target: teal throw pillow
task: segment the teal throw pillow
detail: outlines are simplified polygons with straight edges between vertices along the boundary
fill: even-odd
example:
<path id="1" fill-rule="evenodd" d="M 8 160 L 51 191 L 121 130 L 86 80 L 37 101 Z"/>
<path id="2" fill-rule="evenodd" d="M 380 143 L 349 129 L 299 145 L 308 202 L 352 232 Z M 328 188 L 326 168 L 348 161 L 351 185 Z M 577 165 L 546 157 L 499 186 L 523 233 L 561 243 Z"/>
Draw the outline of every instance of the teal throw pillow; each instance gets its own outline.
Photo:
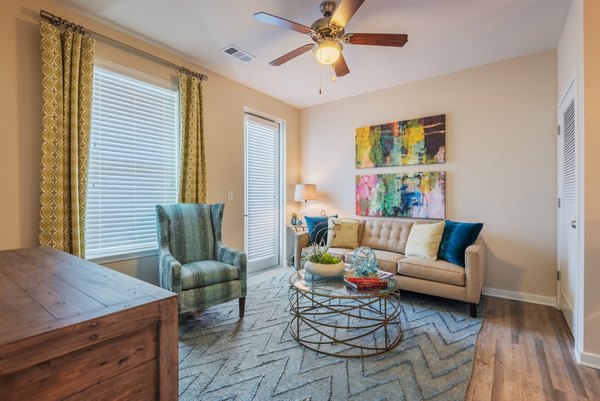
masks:
<path id="1" fill-rule="evenodd" d="M 483 227 L 483 223 L 465 223 L 446 220 L 441 242 L 439 247 L 438 258 L 460 266 L 465 267 L 465 254 L 466 248 L 474 243 Z"/>
<path id="2" fill-rule="evenodd" d="M 330 217 L 337 218 L 337 214 L 333 216 L 315 216 L 313 217 L 309 216 L 305 216 L 305 219 L 309 235 L 309 244 L 314 244 L 327 245 L 328 219 Z"/>

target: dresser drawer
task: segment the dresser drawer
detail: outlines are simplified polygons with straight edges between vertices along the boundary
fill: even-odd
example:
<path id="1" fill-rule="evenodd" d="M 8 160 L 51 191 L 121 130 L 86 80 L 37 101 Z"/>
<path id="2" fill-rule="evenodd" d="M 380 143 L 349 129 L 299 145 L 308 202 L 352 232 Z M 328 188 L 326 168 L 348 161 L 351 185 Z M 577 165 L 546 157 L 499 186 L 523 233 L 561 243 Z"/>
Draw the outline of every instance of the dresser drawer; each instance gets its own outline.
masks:
<path id="1" fill-rule="evenodd" d="M 156 359 L 147 362 L 122 374 L 90 388 L 82 392 L 68 398 L 64 401 L 143 401 L 158 400 L 158 364 Z"/>
<path id="2" fill-rule="evenodd" d="M 149 361 L 156 360 L 158 351 L 157 324 L 151 324 L 140 330 L 107 340 L 34 365 L 14 373 L 0 377 L 0 400 L 33 400 L 38 398 L 41 393 L 45 401 L 61 400 L 106 381 Z"/>

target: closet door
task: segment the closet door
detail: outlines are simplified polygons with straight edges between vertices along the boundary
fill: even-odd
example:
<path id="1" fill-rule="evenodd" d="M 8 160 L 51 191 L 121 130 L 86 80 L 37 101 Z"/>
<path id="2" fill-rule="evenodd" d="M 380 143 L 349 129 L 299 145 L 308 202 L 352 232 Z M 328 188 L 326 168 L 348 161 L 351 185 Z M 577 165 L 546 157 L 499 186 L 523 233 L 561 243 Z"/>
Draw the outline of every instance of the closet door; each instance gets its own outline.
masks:
<path id="1" fill-rule="evenodd" d="M 579 209 L 578 186 L 578 138 L 576 92 L 576 80 L 572 84 L 559 106 L 559 134 L 558 139 L 559 177 L 558 250 L 559 272 L 559 306 L 564 315 L 573 335 L 577 339 L 575 322 L 577 308 L 582 307 L 577 303 L 578 280 L 578 257 L 579 239 L 577 226 Z"/>

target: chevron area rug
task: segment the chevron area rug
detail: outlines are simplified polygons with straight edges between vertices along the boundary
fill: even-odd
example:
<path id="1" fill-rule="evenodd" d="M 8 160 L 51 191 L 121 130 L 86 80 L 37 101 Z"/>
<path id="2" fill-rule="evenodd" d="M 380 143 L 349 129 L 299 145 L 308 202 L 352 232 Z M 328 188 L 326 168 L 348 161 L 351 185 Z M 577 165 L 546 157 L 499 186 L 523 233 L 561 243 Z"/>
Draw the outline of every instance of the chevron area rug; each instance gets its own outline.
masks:
<path id="1" fill-rule="evenodd" d="M 250 278 L 246 303 L 246 314 L 242 322 L 238 318 L 238 302 L 230 302 L 182 319 L 180 323 L 180 387 L 180 401 L 212 400 L 286 400 L 318 401 L 323 400 L 393 400 L 414 401 L 418 400 L 449 401 L 464 399 L 472 371 L 476 340 L 481 327 L 481 319 L 469 317 L 467 306 L 463 303 L 406 292 L 401 293 L 402 318 L 402 340 L 396 348 L 379 356 L 351 359 L 328 356 L 306 349 L 293 340 L 287 328 L 290 317 L 288 301 L 288 279 L 293 270 L 279 267 L 271 274 L 260 274 Z"/>

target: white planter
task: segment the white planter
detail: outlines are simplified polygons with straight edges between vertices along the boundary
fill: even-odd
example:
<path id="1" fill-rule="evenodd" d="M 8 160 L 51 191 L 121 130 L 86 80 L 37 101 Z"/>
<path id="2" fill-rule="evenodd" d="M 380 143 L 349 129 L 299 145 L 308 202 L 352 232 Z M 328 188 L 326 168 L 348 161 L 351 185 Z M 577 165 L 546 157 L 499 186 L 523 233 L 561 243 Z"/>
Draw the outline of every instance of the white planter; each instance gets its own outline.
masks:
<path id="1" fill-rule="evenodd" d="M 304 269 L 308 272 L 314 275 L 318 275 L 324 277 L 328 277 L 341 276 L 345 269 L 345 263 L 342 261 L 336 264 L 320 264 L 306 261 L 304 265 Z"/>

